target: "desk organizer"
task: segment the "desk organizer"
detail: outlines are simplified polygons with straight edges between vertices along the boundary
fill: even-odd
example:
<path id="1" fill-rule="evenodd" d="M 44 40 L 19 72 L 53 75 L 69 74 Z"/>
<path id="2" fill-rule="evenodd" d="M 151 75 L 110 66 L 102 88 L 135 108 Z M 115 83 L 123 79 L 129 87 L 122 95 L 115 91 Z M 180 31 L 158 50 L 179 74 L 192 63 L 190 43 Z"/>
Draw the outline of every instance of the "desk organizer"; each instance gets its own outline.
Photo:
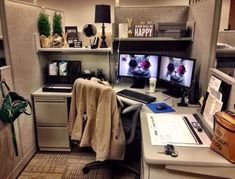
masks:
<path id="1" fill-rule="evenodd" d="M 49 83 L 66 83 L 73 84 L 75 80 L 81 76 L 81 62 L 79 61 L 54 61 L 48 65 L 48 76 L 47 78 Z M 53 63 L 56 64 L 57 68 L 53 70 L 55 70 L 53 74 L 56 74 L 54 75 L 50 75 L 50 71 L 49 73 L 50 68 L 49 66 Z M 65 69 L 63 69 L 63 75 L 61 75 L 60 66 L 59 64 L 62 62 L 67 64 Z"/>

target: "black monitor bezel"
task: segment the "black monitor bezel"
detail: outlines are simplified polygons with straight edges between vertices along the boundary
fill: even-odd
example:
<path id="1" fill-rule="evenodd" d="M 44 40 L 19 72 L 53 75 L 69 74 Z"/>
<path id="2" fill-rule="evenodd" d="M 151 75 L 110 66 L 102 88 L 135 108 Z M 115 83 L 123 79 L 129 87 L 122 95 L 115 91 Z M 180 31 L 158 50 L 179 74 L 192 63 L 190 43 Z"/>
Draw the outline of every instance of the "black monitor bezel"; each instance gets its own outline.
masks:
<path id="1" fill-rule="evenodd" d="M 128 78 L 139 78 L 148 79 L 152 77 L 135 76 L 121 75 L 120 74 L 120 57 L 122 54 L 135 55 L 147 55 L 158 56 L 157 69 L 156 77 L 153 77 L 157 79 L 158 79 L 159 75 L 159 70 L 160 70 L 159 66 L 160 68 L 161 55 L 157 53 L 153 53 L 147 52 L 146 53 L 142 52 L 131 52 L 121 51 L 123 52 L 119 52 L 118 55 L 118 77 L 121 78 L 123 77 Z"/>
<path id="2" fill-rule="evenodd" d="M 193 81 L 194 79 L 196 64 L 196 59 L 183 56 L 174 55 L 162 54 L 160 60 L 158 75 L 158 80 L 161 82 L 163 82 L 169 85 L 170 83 L 170 85 L 180 87 L 186 89 L 190 89 Z M 189 87 L 187 86 L 182 85 L 174 82 L 173 81 L 169 81 L 161 78 L 160 75 L 160 73 L 162 62 L 163 59 L 161 58 L 165 56 L 168 57 L 170 57 L 179 58 L 193 61 L 194 62 L 193 65 L 193 69 L 192 74 L 191 83 Z"/>

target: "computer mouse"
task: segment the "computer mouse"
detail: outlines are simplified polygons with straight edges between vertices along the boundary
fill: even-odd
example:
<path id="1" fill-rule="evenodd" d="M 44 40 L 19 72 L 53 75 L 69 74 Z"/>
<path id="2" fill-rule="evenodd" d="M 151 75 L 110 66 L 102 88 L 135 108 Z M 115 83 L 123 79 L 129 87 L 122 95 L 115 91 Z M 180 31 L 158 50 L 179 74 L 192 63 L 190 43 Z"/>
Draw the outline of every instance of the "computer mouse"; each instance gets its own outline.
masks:
<path id="1" fill-rule="evenodd" d="M 158 110 L 162 110 L 166 109 L 166 106 L 162 104 L 160 104 L 156 106 L 157 111 Z"/>

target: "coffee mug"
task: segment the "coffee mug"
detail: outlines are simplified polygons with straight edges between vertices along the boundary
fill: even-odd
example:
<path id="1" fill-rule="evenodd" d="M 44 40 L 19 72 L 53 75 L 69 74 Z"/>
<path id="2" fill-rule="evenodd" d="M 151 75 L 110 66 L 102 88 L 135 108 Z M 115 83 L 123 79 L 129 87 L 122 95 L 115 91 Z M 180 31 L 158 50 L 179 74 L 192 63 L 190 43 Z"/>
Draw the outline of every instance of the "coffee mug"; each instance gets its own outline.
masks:
<path id="1" fill-rule="evenodd" d="M 156 85 L 157 79 L 155 78 L 150 78 L 149 81 L 149 92 L 153 92 L 151 93 L 155 92 Z"/>

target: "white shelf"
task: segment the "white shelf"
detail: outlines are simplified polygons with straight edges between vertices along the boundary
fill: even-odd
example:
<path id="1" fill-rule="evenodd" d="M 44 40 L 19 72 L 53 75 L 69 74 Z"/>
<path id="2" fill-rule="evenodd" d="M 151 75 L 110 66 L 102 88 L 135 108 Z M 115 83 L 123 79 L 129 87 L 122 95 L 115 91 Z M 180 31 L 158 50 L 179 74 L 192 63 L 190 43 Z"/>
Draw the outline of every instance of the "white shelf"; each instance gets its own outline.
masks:
<path id="1" fill-rule="evenodd" d="M 190 37 L 177 38 L 167 37 L 145 37 L 147 38 L 139 37 L 130 37 L 128 38 L 114 38 L 114 41 L 192 41 L 192 38 Z"/>
<path id="2" fill-rule="evenodd" d="M 35 46 L 37 53 L 42 52 L 47 52 L 54 53 L 52 52 L 69 53 L 112 53 L 112 49 L 111 47 L 105 48 L 98 48 L 94 49 L 82 47 L 83 48 L 41 48 L 40 41 L 39 42 L 39 37 L 38 33 L 34 33 Z"/>
<path id="3" fill-rule="evenodd" d="M 93 53 L 91 52 L 100 53 L 109 53 L 111 52 L 111 48 L 110 47 L 106 48 L 100 48 L 94 49 L 82 47 L 83 48 L 37 48 L 37 51 L 40 52 L 55 52 L 70 53 L 74 53 L 78 52 L 85 53 Z"/>

